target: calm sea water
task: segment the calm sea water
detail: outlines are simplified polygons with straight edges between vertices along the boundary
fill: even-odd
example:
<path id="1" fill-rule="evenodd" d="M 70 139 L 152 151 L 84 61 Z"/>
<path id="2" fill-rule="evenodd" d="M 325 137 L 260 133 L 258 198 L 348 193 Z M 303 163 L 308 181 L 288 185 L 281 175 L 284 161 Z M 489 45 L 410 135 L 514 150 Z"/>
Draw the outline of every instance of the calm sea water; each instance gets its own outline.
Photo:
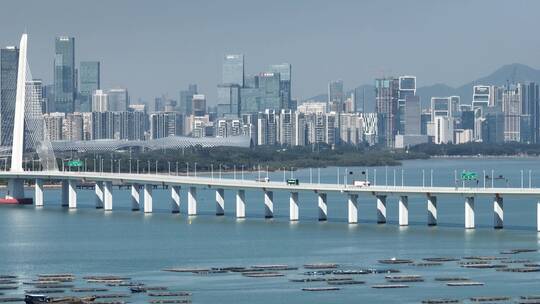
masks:
<path id="1" fill-rule="evenodd" d="M 314 293 L 301 291 L 301 287 L 326 285 L 322 283 L 292 283 L 287 280 L 300 276 L 301 270 L 288 272 L 285 278 L 247 278 L 238 274 L 200 275 L 167 273 L 160 270 L 169 267 L 247 266 L 261 264 L 287 264 L 300 267 L 305 263 L 328 262 L 340 263 L 345 268 L 375 267 L 387 268 L 377 263 L 378 259 L 395 257 L 419 260 L 426 257 L 458 257 L 474 255 L 496 255 L 502 250 L 517 248 L 539 248 L 540 235 L 536 231 L 536 200 L 529 198 L 505 198 L 505 230 L 492 230 L 492 200 L 479 198 L 476 202 L 476 230 L 464 230 L 464 203 L 462 197 L 442 197 L 438 199 L 439 227 L 426 227 L 426 202 L 422 199 L 409 199 L 410 227 L 397 226 L 397 198 L 388 198 L 388 224 L 376 225 L 376 207 L 374 197 L 359 196 L 359 225 L 347 225 L 346 197 L 338 194 L 328 196 L 329 221 L 317 222 L 317 201 L 314 193 L 300 193 L 300 222 L 292 223 L 288 221 L 289 193 L 274 193 L 275 219 L 264 219 L 263 193 L 247 191 L 246 220 L 235 220 L 234 193 L 226 191 L 226 216 L 215 217 L 215 191 L 199 190 L 199 216 L 187 217 L 186 195 L 183 189 L 181 214 L 169 214 L 170 190 L 154 190 L 154 214 L 130 212 L 130 191 L 114 189 L 114 212 L 94 210 L 94 191 L 79 190 L 77 211 L 61 208 L 59 190 L 46 190 L 45 195 L 45 208 L 37 209 L 32 206 L 0 206 L 0 272 L 30 278 L 38 273 L 113 274 L 127 275 L 141 281 L 192 291 L 194 303 L 418 303 L 425 298 L 500 295 L 515 296 L 539 293 L 540 273 L 508 273 L 491 270 L 471 270 L 462 268 L 453 261 L 437 267 L 397 266 L 404 274 L 420 274 L 427 280 L 422 283 L 411 283 L 408 289 L 377 290 L 369 286 L 385 283 L 384 275 L 361 275 L 354 278 L 367 281 L 365 285 L 343 286 L 341 291 Z M 377 184 L 394 184 L 394 169 L 396 184 L 401 185 L 402 168 L 405 185 L 421 185 L 423 169 L 426 185 L 431 184 L 431 169 L 435 186 L 454 185 L 454 171 L 468 170 L 503 175 L 511 186 L 521 186 L 521 169 L 525 188 L 529 186 L 529 169 L 532 187 L 540 187 L 540 159 L 441 159 L 424 161 L 405 161 L 402 167 L 376 168 Z M 449 287 L 433 279 L 438 276 L 463 276 L 486 284 L 480 287 Z M 338 182 L 337 168 L 325 168 L 321 170 L 321 182 Z M 310 169 L 293 172 L 301 182 L 310 182 Z M 540 262 L 537 252 L 510 257 Z M 347 168 L 354 173 L 347 179 L 364 179 L 360 172 L 365 168 Z M 271 172 L 271 180 L 283 180 L 283 172 Z M 311 180 L 318 183 L 318 170 L 313 168 Z M 257 173 L 244 173 L 244 179 L 257 178 Z M 374 182 L 374 168 L 369 168 L 369 179 Z M 340 168 L 339 179 L 343 182 L 345 168 Z M 503 186 L 507 181 L 497 181 L 496 186 Z M 484 187 L 482 181 L 471 186 Z"/>

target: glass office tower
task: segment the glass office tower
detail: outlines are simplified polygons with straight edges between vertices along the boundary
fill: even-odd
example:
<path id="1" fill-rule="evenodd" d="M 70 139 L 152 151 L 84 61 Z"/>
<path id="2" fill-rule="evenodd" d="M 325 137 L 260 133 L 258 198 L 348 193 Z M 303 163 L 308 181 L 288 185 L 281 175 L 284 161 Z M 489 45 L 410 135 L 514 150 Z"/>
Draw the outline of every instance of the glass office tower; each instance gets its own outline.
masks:
<path id="1" fill-rule="evenodd" d="M 15 47 L 7 47 L 0 50 L 0 138 L 2 146 L 10 145 L 12 140 L 13 125 L 13 121 L 15 106 L 16 93 L 18 69 L 19 49 Z"/>
<path id="2" fill-rule="evenodd" d="M 79 111 L 83 112 L 87 112 L 91 111 L 91 101 L 93 92 L 100 89 L 100 61 L 86 61 L 80 63 L 79 74 L 80 84 L 79 88 L 80 92 L 78 100 L 79 106 Z"/>
<path id="3" fill-rule="evenodd" d="M 240 54 L 235 54 L 231 55 L 226 55 L 223 60 L 222 75 L 222 84 L 234 84 L 238 85 L 242 87 L 244 86 L 244 55 Z"/>
<path id="4" fill-rule="evenodd" d="M 55 101 L 53 109 L 57 112 L 70 113 L 74 111 L 75 104 L 76 88 L 75 52 L 75 38 L 71 37 L 60 36 L 56 38 L 55 43 L 54 75 L 55 97 Z"/>

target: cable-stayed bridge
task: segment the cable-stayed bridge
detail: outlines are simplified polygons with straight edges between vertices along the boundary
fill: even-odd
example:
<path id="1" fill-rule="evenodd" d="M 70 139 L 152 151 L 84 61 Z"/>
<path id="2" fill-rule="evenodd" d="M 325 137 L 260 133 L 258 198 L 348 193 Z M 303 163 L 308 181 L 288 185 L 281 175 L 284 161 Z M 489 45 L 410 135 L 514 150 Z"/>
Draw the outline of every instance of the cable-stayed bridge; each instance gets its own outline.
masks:
<path id="1" fill-rule="evenodd" d="M 72 209 L 77 208 L 77 185 L 82 182 L 92 184 L 95 190 L 95 198 L 96 208 L 113 211 L 113 184 L 130 186 L 131 190 L 132 210 L 137 211 L 142 209 L 146 213 L 151 213 L 153 209 L 153 196 L 152 191 L 156 185 L 167 186 L 171 189 L 171 212 L 179 212 L 181 201 L 180 189 L 185 186 L 187 193 L 188 216 L 197 216 L 197 189 L 214 189 L 216 194 L 215 205 L 217 215 L 224 215 L 225 191 L 235 191 L 236 218 L 244 218 L 246 207 L 260 202 L 246 202 L 245 190 L 261 191 L 261 202 L 265 208 L 265 217 L 270 218 L 274 217 L 274 191 L 290 192 L 289 207 L 290 221 L 299 220 L 300 193 L 317 193 L 317 201 L 302 204 L 312 203 L 318 207 L 319 220 L 327 220 L 329 205 L 327 199 L 328 193 L 338 193 L 343 195 L 343 203 L 347 203 L 348 213 L 347 217 L 349 225 L 358 223 L 358 199 L 373 199 L 377 212 L 377 222 L 382 224 L 387 222 L 387 197 L 398 197 L 399 226 L 409 225 L 409 197 L 423 197 L 426 201 L 426 224 L 437 225 L 438 213 L 437 198 L 460 197 L 464 200 L 465 228 L 470 229 L 475 228 L 475 197 L 488 197 L 493 198 L 493 228 L 504 228 L 504 208 L 503 197 L 516 196 L 537 201 L 537 227 L 540 232 L 540 188 L 495 188 L 392 186 L 366 186 L 358 187 L 350 185 L 315 183 L 291 184 L 283 182 L 214 178 L 165 174 L 143 174 L 127 172 L 74 172 L 58 170 L 51 144 L 43 130 L 43 122 L 32 114 L 33 104 L 28 92 L 27 80 L 30 75 L 26 59 L 28 35 L 24 34 L 21 39 L 13 126 L 10 170 L 0 172 L 0 178 L 8 182 L 7 198 L 14 202 L 25 199 L 24 181 L 33 180 L 35 207 L 43 207 L 44 181 L 61 182 L 61 197 L 62 205 Z M 34 147 L 41 161 L 40 171 L 28 171 L 23 168 L 23 156 L 26 144 Z"/>

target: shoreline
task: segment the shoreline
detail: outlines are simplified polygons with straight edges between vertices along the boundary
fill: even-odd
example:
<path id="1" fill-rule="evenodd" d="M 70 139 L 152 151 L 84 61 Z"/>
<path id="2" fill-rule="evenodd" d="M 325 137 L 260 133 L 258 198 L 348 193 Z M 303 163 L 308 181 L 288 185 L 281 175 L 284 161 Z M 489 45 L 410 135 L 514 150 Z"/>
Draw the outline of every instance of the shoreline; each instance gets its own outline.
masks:
<path id="1" fill-rule="evenodd" d="M 540 159 L 540 155 L 523 155 L 518 154 L 514 155 L 430 155 L 429 159 L 433 158 L 434 159 L 483 159 L 481 158 L 488 159 L 513 159 L 511 158 L 525 159 L 529 158 L 530 159 Z"/>

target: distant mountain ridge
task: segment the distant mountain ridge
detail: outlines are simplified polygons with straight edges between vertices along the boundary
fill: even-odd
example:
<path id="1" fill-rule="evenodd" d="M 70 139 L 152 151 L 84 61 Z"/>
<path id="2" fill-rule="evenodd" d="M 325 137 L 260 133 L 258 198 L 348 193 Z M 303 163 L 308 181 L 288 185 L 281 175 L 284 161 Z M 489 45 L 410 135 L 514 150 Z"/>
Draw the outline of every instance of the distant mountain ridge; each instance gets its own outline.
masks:
<path id="1" fill-rule="evenodd" d="M 417 88 L 417 95 L 421 98 L 423 108 L 429 107 L 431 97 L 450 96 L 460 96 L 462 104 L 470 104 L 472 97 L 472 87 L 475 85 L 495 85 L 499 86 L 511 83 L 535 82 L 540 83 L 540 70 L 520 63 L 514 63 L 505 65 L 486 76 L 472 81 L 456 88 L 441 83 Z M 365 97 L 366 111 L 370 112 L 374 111 L 375 106 L 374 85 L 361 85 L 356 88 L 358 92 L 365 92 Z M 307 99 L 308 100 L 327 101 L 327 94 L 321 94 Z M 362 95 L 357 99 L 362 103 Z M 351 94 L 352 90 L 347 93 Z M 358 105 L 360 109 L 362 105 Z"/>

